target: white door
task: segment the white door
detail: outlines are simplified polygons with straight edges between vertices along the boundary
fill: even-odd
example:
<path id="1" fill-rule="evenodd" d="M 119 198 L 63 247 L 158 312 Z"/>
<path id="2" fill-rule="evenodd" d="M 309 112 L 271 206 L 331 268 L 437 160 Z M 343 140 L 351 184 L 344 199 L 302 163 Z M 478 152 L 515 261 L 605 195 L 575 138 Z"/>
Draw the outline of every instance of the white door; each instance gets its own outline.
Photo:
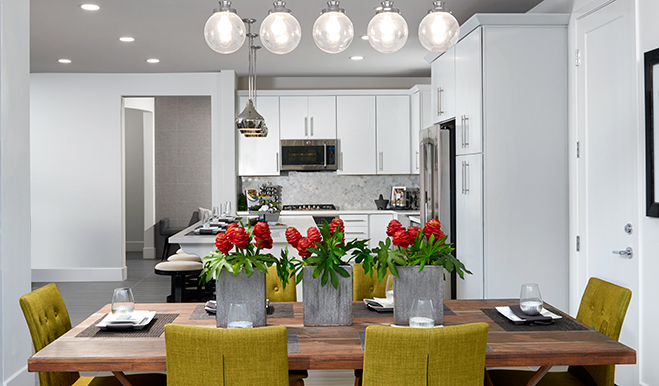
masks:
<path id="1" fill-rule="evenodd" d="M 246 137 L 240 133 L 236 133 L 238 144 L 238 167 L 240 176 L 280 176 L 280 170 L 279 147 L 280 146 L 279 131 L 279 98 L 275 96 L 259 96 L 255 101 L 257 111 L 264 117 L 268 130 L 268 135 L 264 138 Z M 237 107 L 238 114 L 244 108 L 247 101 L 247 97 L 240 97 Z"/>
<path id="2" fill-rule="evenodd" d="M 483 71 L 482 56 L 482 28 L 477 28 L 455 45 L 455 110 L 456 132 L 456 155 L 482 153 L 482 100 L 483 86 L 482 75 Z"/>
<path id="3" fill-rule="evenodd" d="M 308 138 L 309 134 L 309 119 L 307 114 L 308 108 L 307 104 L 308 100 L 306 96 L 282 96 L 280 99 L 280 135 L 281 139 L 291 139 L 296 140 Z"/>
<path id="4" fill-rule="evenodd" d="M 339 141 L 339 169 L 336 174 L 353 175 L 376 175 L 376 119 L 375 96 L 337 96 L 337 137 Z"/>
<path id="5" fill-rule="evenodd" d="M 637 135 L 638 126 L 635 107 L 636 93 L 635 89 L 636 77 L 632 1 L 618 0 L 596 11 L 577 18 L 577 45 L 581 58 L 581 64 L 577 67 L 578 137 L 581 155 L 577 161 L 578 195 L 578 235 L 580 239 L 580 252 L 575 254 L 577 271 L 570 288 L 572 313 L 576 311 L 589 277 L 598 277 L 631 289 L 633 294 L 620 337 L 621 342 L 638 350 L 639 317 L 638 266 L 638 238 L 635 232 L 630 235 L 625 232 L 625 225 L 638 226 Z M 616 385 L 639 385 L 637 366 L 621 365 L 616 367 Z M 632 259 L 611 252 L 632 248 L 635 254 Z"/>
<path id="6" fill-rule="evenodd" d="M 377 126 L 377 174 L 410 174 L 410 166 L 411 162 L 410 151 L 410 95 L 385 95 L 387 96 L 376 96 Z"/>
<path id="7" fill-rule="evenodd" d="M 309 129 L 309 139 L 334 139 L 337 137 L 336 130 L 336 96 L 309 96 L 308 101 Z"/>

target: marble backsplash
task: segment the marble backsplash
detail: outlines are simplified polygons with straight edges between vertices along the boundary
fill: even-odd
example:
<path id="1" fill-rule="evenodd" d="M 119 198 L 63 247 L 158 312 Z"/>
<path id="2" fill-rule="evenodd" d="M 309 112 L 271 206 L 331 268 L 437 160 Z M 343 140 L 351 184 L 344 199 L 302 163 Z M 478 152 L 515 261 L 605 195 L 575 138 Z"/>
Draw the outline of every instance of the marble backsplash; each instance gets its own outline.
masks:
<path id="1" fill-rule="evenodd" d="M 288 172 L 288 175 L 272 177 L 242 177 L 242 189 L 256 189 L 260 186 L 268 183 L 281 186 L 282 204 L 334 204 L 339 210 L 353 210 L 376 209 L 374 201 L 381 193 L 385 199 L 390 199 L 392 186 L 404 186 L 410 188 L 418 188 L 420 183 L 419 175 L 350 176 L 339 175 L 335 172 Z"/>

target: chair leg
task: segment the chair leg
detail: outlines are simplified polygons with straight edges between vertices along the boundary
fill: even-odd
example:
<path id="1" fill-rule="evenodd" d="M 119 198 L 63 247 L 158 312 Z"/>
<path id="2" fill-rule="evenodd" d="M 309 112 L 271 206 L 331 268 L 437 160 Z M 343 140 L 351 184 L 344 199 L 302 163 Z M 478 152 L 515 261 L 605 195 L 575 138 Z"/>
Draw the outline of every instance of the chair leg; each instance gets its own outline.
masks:
<path id="1" fill-rule="evenodd" d="M 180 303 L 184 301 L 185 291 L 185 281 L 184 283 L 185 278 L 179 273 L 172 277 L 172 290 L 173 302 Z"/>
<path id="2" fill-rule="evenodd" d="M 354 386 L 362 386 L 362 381 L 361 377 L 359 378 L 356 377 L 355 380 Z"/>
<path id="3" fill-rule="evenodd" d="M 163 245 L 163 249 L 161 259 L 161 261 L 164 261 L 166 258 L 167 254 L 169 250 L 169 245 L 168 238 L 166 235 L 164 241 Z"/>
<path id="4" fill-rule="evenodd" d="M 289 386 L 304 386 L 304 381 L 300 379 L 301 380 L 294 380 L 289 382 Z"/>

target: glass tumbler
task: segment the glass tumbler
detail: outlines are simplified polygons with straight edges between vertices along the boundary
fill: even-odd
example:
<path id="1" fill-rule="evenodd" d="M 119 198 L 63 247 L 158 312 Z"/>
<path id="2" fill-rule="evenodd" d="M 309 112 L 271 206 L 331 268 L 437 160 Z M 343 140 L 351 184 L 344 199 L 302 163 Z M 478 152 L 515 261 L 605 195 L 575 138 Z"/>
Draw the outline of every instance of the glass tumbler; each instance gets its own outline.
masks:
<path id="1" fill-rule="evenodd" d="M 231 303 L 229 309 L 228 317 L 227 328 L 253 328 L 253 323 L 250 318 L 247 309 L 247 305 L 244 303 Z"/>
<path id="2" fill-rule="evenodd" d="M 434 308 L 431 299 L 419 299 L 414 301 L 410 312 L 409 325 L 414 328 L 430 328 L 434 327 Z"/>
<path id="3" fill-rule="evenodd" d="M 390 274 L 387 278 L 385 289 L 386 298 L 388 302 L 393 304 L 394 302 L 394 276 Z"/>
<path id="4" fill-rule="evenodd" d="M 114 289 L 111 308 L 112 314 L 117 316 L 117 319 L 129 319 L 134 311 L 134 299 L 133 294 L 131 289 L 127 287 L 122 288 L 118 288 Z"/>
<path id="5" fill-rule="evenodd" d="M 538 284 L 534 283 L 527 283 L 522 285 L 521 289 L 520 298 L 520 307 L 522 311 L 526 314 L 530 316 L 537 315 L 542 311 L 543 307 L 543 303 L 541 295 Z"/>

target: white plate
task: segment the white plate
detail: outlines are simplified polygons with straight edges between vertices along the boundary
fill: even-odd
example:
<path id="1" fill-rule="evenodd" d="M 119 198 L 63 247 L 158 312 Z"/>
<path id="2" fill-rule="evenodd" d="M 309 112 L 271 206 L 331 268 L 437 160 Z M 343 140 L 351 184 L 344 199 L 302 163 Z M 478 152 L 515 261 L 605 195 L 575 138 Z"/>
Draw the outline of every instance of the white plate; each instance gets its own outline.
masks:
<path id="1" fill-rule="evenodd" d="M 99 323 L 95 326 L 104 329 L 109 325 L 116 323 L 133 323 L 133 329 L 141 329 L 148 325 L 152 320 L 156 313 L 156 311 L 134 311 L 131 315 L 130 319 L 125 319 L 119 318 L 111 313 L 110 313 Z"/>
<path id="2" fill-rule="evenodd" d="M 363 299 L 364 302 L 367 307 L 378 312 L 388 312 L 393 311 L 393 304 L 387 303 L 383 303 L 377 300 L 381 298 L 376 298 L 374 299 Z"/>
<path id="3" fill-rule="evenodd" d="M 516 324 L 521 324 L 525 323 L 525 319 L 520 318 L 511 311 L 509 306 L 504 306 L 500 307 L 495 307 L 497 311 L 507 318 L 512 321 Z M 561 317 L 563 316 L 557 315 L 546 309 L 542 309 L 541 313 L 542 316 L 550 317 L 555 320 L 563 318 Z"/>

